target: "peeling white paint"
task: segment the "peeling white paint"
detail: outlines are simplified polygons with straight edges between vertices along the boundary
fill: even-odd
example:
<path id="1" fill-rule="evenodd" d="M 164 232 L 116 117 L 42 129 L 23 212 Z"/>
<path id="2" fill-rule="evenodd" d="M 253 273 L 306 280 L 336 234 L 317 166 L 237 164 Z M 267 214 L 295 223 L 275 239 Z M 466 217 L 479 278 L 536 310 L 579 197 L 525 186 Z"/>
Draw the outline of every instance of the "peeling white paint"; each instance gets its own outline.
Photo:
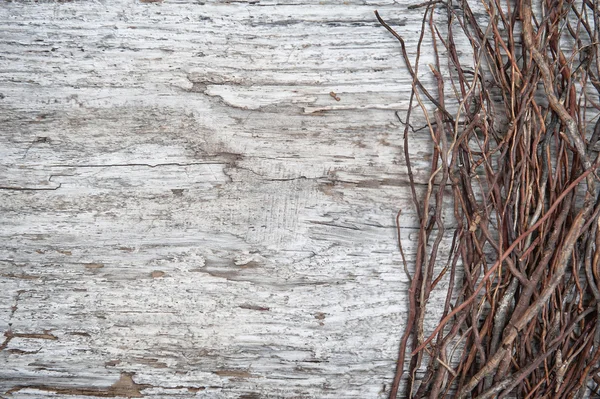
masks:
<path id="1" fill-rule="evenodd" d="M 6 1 L 0 8 L 0 115 L 2 119 L 0 154 L 0 329 L 11 337 L 0 352 L 0 395 L 13 398 L 137 396 L 151 398 L 384 398 L 389 388 L 406 311 L 407 283 L 396 246 L 394 216 L 402 208 L 407 256 L 412 257 L 415 220 L 402 154 L 401 131 L 393 110 L 406 111 L 410 82 L 394 39 L 374 20 L 376 8 L 405 36 L 410 53 L 415 51 L 420 12 L 389 1 L 310 2 L 305 0 L 234 2 L 167 1 L 158 3 L 118 0 L 61 2 Z M 426 184 L 428 135 L 411 135 L 416 180 Z"/>

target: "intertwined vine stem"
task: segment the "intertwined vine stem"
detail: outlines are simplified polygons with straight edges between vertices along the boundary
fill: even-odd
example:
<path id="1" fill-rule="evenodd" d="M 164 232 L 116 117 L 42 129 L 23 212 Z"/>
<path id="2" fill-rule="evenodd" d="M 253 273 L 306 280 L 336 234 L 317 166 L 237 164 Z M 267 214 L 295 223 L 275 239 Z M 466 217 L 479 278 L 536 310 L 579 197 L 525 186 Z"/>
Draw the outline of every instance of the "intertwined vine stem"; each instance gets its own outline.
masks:
<path id="1" fill-rule="evenodd" d="M 446 0 L 420 4 L 424 11 L 416 59 L 411 62 L 404 39 L 377 14 L 380 23 L 400 42 L 403 58 L 413 83 L 409 111 L 403 116 L 405 157 L 413 197 L 420 223 L 409 293 L 409 317 L 401 340 L 397 368 L 390 396 L 396 399 L 403 376 L 407 376 L 406 398 L 474 397 L 565 398 L 600 397 L 600 201 L 598 185 L 600 122 L 600 0 L 541 0 L 533 5 L 531 0 L 483 0 L 479 2 Z M 409 136 L 426 133 L 430 138 L 432 155 L 427 189 L 423 195 L 416 185 L 411 164 Z M 435 329 L 425 331 L 429 300 L 437 289 L 446 295 L 442 313 Z M 426 129 L 413 130 L 415 104 Z M 421 68 L 423 45 L 432 59 L 426 68 Z M 449 249 L 441 251 L 442 243 L 451 241 Z M 426 69 L 432 79 L 427 79 L 422 69 Z"/>

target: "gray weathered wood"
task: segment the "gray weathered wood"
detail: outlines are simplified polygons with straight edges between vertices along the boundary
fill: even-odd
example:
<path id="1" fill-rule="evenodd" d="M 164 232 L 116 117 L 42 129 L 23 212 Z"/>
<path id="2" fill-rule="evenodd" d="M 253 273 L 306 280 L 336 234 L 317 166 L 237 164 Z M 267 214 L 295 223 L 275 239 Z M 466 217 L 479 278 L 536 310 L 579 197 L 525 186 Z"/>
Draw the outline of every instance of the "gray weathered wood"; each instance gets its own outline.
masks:
<path id="1" fill-rule="evenodd" d="M 0 396 L 15 398 L 70 397 L 225 398 L 384 398 L 390 385 L 406 308 L 407 277 L 403 273 L 395 241 L 394 216 L 402 208 L 404 241 L 409 257 L 413 254 L 415 213 L 410 198 L 402 153 L 401 128 L 393 111 L 406 111 L 410 82 L 394 39 L 378 24 L 372 12 L 378 8 L 406 37 L 409 50 L 414 54 L 422 10 L 411 11 L 391 1 L 273 1 L 229 2 L 166 1 L 162 3 L 119 0 L 59 2 L 4 1 L 0 7 L 0 205 L 0 330 L 5 333 L 0 353 Z M 422 186 L 426 185 L 427 133 L 412 137 L 416 177 Z"/>

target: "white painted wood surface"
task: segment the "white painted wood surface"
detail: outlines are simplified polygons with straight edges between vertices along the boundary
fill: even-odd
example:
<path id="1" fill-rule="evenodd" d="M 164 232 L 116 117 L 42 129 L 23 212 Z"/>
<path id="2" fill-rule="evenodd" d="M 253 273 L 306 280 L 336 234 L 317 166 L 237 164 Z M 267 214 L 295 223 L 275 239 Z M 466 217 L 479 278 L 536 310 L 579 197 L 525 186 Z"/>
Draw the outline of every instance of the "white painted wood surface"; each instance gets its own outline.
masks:
<path id="1" fill-rule="evenodd" d="M 405 36 L 410 53 L 414 54 L 422 10 L 408 11 L 409 2 L 284 0 L 235 2 L 101 0 L 64 2 L 3 1 L 0 7 L 0 237 L 0 328 L 3 333 L 0 355 L 0 396 L 8 398 L 82 397 L 211 398 L 384 398 L 390 385 L 406 308 L 407 283 L 397 249 L 393 217 L 402 208 L 406 254 L 413 255 L 414 216 L 402 153 L 402 130 L 393 111 L 406 111 L 410 83 L 395 40 L 375 21 L 375 8 Z M 411 136 L 417 179 L 424 184 L 428 154 L 424 137 Z"/>

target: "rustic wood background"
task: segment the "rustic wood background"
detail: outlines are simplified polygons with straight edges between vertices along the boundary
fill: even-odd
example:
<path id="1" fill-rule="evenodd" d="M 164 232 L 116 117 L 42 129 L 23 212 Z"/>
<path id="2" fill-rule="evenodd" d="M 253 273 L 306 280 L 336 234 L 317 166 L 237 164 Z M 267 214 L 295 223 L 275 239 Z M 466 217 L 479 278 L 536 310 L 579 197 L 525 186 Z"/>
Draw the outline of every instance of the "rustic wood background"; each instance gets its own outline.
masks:
<path id="1" fill-rule="evenodd" d="M 406 310 L 407 282 L 397 248 L 394 217 L 402 209 L 403 237 L 409 262 L 413 255 L 415 212 L 410 199 L 402 147 L 402 128 L 393 112 L 406 112 L 411 84 L 395 39 L 377 23 L 373 11 L 377 9 L 406 39 L 409 52 L 414 55 L 423 10 L 409 10 L 406 6 L 422 2 L 270 0 L 212 2 L 188 1 L 91 0 L 87 1 L 2 1 L 0 8 L 0 228 L 0 396 L 6 398 L 89 397 L 204 398 L 384 398 L 388 393 Z M 411 134 L 416 176 L 421 189 L 427 184 L 428 133 Z"/>

